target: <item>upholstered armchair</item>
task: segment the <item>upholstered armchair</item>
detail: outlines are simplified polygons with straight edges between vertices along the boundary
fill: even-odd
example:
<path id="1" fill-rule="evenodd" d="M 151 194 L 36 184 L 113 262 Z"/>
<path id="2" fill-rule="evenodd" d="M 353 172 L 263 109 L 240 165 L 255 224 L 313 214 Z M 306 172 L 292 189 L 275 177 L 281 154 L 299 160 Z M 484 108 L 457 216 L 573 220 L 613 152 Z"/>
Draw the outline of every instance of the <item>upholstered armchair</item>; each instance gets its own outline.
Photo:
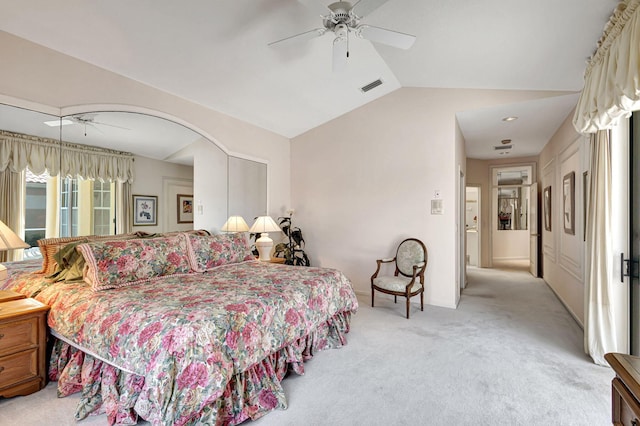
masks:
<path id="1" fill-rule="evenodd" d="M 377 259 L 377 268 L 371 279 L 371 299 L 372 307 L 374 307 L 374 294 L 376 290 L 394 296 L 394 302 L 397 303 L 397 296 L 402 296 L 406 297 L 406 318 L 409 319 L 410 315 L 410 298 L 416 295 L 420 294 L 420 299 L 421 311 L 423 311 L 424 297 L 424 272 L 426 268 L 428 256 L 427 250 L 425 246 L 420 240 L 413 238 L 408 238 L 401 242 L 398 247 L 395 258 L 381 259 Z M 380 275 L 381 267 L 384 263 L 395 263 L 395 272 L 393 276 Z"/>

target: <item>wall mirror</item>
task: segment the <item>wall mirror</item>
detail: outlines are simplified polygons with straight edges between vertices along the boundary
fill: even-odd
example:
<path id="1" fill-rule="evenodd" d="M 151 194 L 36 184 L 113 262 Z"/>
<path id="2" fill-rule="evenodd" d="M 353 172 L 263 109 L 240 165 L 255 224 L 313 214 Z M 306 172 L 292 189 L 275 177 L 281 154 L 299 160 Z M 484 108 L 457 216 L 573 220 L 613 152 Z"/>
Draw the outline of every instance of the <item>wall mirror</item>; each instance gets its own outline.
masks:
<path id="1" fill-rule="evenodd" d="M 58 183 L 60 195 L 59 204 L 54 211 L 59 214 L 59 235 L 95 235 L 121 233 L 129 231 L 163 232 L 193 229 L 194 155 L 191 148 L 204 139 L 200 134 L 182 125 L 166 119 L 146 114 L 120 111 L 91 111 L 62 116 L 61 137 L 65 143 L 108 149 L 118 167 L 122 166 L 119 160 L 126 161 L 129 157 L 121 153 L 131 153 L 136 156 L 132 166 L 134 178 L 129 188 L 121 184 L 121 179 L 87 179 L 70 172 Z M 179 221 L 178 193 L 189 197 L 191 211 L 188 222 Z M 124 199 L 131 200 L 132 195 L 147 196 L 148 203 L 135 203 L 130 210 L 123 210 Z M 68 150 L 66 144 L 62 150 L 63 171 L 66 161 L 78 161 L 72 154 L 73 145 Z M 216 203 L 224 215 L 226 204 L 226 197 Z M 217 146 L 211 144 L 211 148 L 220 156 L 226 156 Z M 219 178 L 225 179 L 226 170 L 219 170 Z"/>
<path id="2" fill-rule="evenodd" d="M 267 191 L 267 163 L 231 156 L 229 158 L 229 215 L 239 215 L 243 217 L 250 227 L 256 217 L 268 214 Z"/>
<path id="3" fill-rule="evenodd" d="M 111 234 L 118 232 L 118 187 L 115 182 L 99 179 L 83 179 L 73 175 L 56 176 L 59 170 L 66 170 L 64 160 L 74 144 L 130 153 L 142 157 L 135 161 L 136 176 L 131 191 L 158 196 L 158 220 L 156 226 L 138 229 L 161 232 L 183 228 L 204 228 L 214 232 L 220 228 L 233 208 L 245 213 L 247 222 L 267 211 L 267 164 L 229 156 L 221 148 L 198 133 L 178 123 L 151 115 L 118 111 L 93 111 L 59 117 L 0 103 L 0 130 L 5 135 L 18 134 L 36 141 L 40 138 L 57 146 L 55 174 L 51 176 L 47 170 L 24 170 L 25 193 L 23 204 L 19 209 L 24 220 L 24 229 L 18 231 L 30 245 L 38 247 L 36 241 L 41 238 L 68 235 Z M 193 223 L 178 224 L 177 194 L 192 195 Z M 0 214 L 4 216 L 12 203 L 11 198 L 4 196 Z M 179 177 L 173 169 L 177 166 L 183 167 Z M 192 170 L 185 176 L 184 167 Z"/>
<path id="4" fill-rule="evenodd" d="M 496 207 L 497 221 L 497 230 L 502 231 L 514 230 L 515 231 L 528 229 L 529 215 L 529 188 L 532 182 L 532 166 L 520 166 L 514 167 L 495 168 L 493 171 L 493 183 L 497 190 L 496 192 L 497 196 L 494 202 Z"/>

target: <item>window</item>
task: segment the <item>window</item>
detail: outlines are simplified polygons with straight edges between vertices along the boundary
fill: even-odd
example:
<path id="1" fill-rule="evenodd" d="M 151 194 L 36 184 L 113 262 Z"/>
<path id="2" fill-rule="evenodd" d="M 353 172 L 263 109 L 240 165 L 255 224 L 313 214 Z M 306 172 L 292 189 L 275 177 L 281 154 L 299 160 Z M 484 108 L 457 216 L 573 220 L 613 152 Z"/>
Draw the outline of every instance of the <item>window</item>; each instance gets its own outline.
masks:
<path id="1" fill-rule="evenodd" d="M 109 181 L 88 180 L 77 177 L 69 177 L 60 180 L 56 177 L 50 177 L 47 173 L 36 175 L 27 169 L 25 177 L 26 190 L 25 195 L 25 241 L 35 248 L 30 250 L 35 252 L 32 257 L 38 255 L 37 240 L 47 237 L 65 237 L 83 235 L 109 235 L 115 233 L 115 184 Z"/>
<path id="2" fill-rule="evenodd" d="M 47 190 L 47 181 L 49 177 L 47 173 L 40 175 L 35 175 L 28 169 L 26 170 L 25 217 L 25 241 L 37 250 L 37 240 L 45 238 L 46 224 Z"/>
<path id="3" fill-rule="evenodd" d="M 62 180 L 61 187 L 60 218 L 60 237 L 78 236 L 78 179 L 74 178 L 66 178 Z"/>
<path id="4" fill-rule="evenodd" d="M 93 181 L 93 235 L 108 235 L 112 234 L 112 225 L 114 221 L 111 196 L 112 194 L 112 184 L 109 182 Z"/>

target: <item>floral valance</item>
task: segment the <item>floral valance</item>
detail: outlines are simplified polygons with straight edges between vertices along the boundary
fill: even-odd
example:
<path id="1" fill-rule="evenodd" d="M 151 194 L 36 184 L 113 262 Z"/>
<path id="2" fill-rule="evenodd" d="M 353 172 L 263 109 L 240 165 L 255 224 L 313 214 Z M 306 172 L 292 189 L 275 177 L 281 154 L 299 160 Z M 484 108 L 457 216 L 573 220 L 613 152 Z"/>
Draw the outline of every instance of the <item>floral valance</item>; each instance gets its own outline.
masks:
<path id="1" fill-rule="evenodd" d="M 581 133 L 590 133 L 610 128 L 615 125 L 619 118 L 629 116 L 635 104 L 640 98 L 640 0 L 623 0 L 617 7 L 605 28 L 597 49 L 588 64 L 585 74 L 585 84 L 576 108 L 573 123 L 577 131 Z"/>
<path id="2" fill-rule="evenodd" d="M 8 168 L 14 172 L 19 172 L 28 168 L 37 175 L 46 171 L 51 175 L 74 176 L 78 175 L 86 179 L 98 179 L 125 182 L 133 182 L 134 175 L 133 166 L 134 161 L 133 154 L 129 153 L 58 141 L 53 139 L 43 138 L 0 130 L 0 172 Z"/>

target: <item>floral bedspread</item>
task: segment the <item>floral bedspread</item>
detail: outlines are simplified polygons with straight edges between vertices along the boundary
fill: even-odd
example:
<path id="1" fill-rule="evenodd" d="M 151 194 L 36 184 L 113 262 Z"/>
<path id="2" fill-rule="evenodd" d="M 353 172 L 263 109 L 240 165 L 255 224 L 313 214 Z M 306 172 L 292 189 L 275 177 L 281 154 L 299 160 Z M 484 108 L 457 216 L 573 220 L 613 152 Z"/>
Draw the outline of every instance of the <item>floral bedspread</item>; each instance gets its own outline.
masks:
<path id="1" fill-rule="evenodd" d="M 357 310 L 358 304 L 348 279 L 340 271 L 324 268 L 305 268 L 250 261 L 220 267 L 207 273 L 176 276 L 124 288 L 94 292 L 85 282 L 67 283 L 63 282 L 53 283 L 36 274 L 13 275 L 4 287 L 35 297 L 51 307 L 48 319 L 49 326 L 58 334 L 86 351 L 122 370 L 144 377 L 144 383 L 134 409 L 143 418 L 155 424 L 190 424 L 198 421 L 222 395 L 235 375 L 250 370 L 266 358 L 312 334 L 331 319 L 347 317 Z"/>

